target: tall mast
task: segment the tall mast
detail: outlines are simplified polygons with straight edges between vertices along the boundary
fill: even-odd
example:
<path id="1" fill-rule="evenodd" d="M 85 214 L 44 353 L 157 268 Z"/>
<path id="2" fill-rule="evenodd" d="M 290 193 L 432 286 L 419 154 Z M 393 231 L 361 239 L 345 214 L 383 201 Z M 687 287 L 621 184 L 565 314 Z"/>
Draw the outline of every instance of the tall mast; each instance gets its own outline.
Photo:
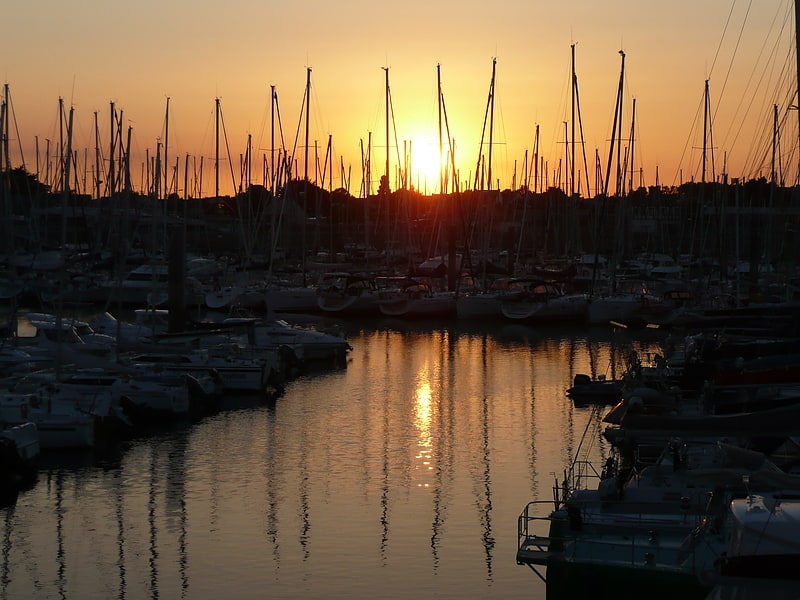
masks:
<path id="1" fill-rule="evenodd" d="M 564 183 L 563 188 L 565 194 L 571 194 L 569 183 L 568 184 L 567 180 L 569 176 L 569 171 L 568 166 L 570 162 L 569 157 L 569 150 L 570 146 L 568 132 L 568 123 L 564 120 L 564 142 L 565 146 L 564 165 L 563 173 Z M 559 186 L 560 188 L 561 181 L 559 181 Z"/>
<path id="2" fill-rule="evenodd" d="M 540 189 L 539 174 L 539 124 L 537 124 L 535 128 L 534 151 L 534 155 L 533 159 L 534 163 L 534 171 L 533 178 L 534 182 L 533 187 L 533 191 L 536 192 Z"/>
<path id="3" fill-rule="evenodd" d="M 778 104 L 773 104 L 773 129 L 772 134 L 771 167 L 770 175 L 771 191 L 777 183 L 776 159 L 778 143 L 778 130 L 779 126 L 778 121 Z"/>
<path id="4" fill-rule="evenodd" d="M 390 225 L 391 221 L 390 210 L 390 179 L 389 175 L 390 155 L 390 128 L 389 124 L 390 114 L 389 66 L 383 68 L 385 72 L 385 138 L 386 142 L 385 155 L 385 169 L 382 183 L 379 187 L 379 192 L 384 213 L 384 244 L 388 243 L 390 235 Z M 391 258 L 388 252 L 386 254 L 387 261 Z"/>
<path id="5" fill-rule="evenodd" d="M 165 199 L 169 194 L 169 172 L 168 149 L 169 116 L 169 109 L 170 99 L 168 96 L 166 99 L 165 124 L 164 153 L 163 159 L 164 169 L 164 182 L 163 193 Z"/>
<path id="6" fill-rule="evenodd" d="M 68 179 L 65 180 L 64 170 L 65 164 L 64 134 L 63 130 L 64 124 L 64 102 L 62 97 L 59 97 L 59 166 L 60 188 L 63 193 L 65 187 L 68 183 Z"/>
<path id="7" fill-rule="evenodd" d="M 389 106 L 390 101 L 389 94 L 389 67 L 382 67 L 385 72 L 385 138 L 386 142 L 385 157 L 385 168 L 384 173 L 387 189 L 389 184 L 389 167 L 390 159 L 389 118 L 390 113 Z"/>
<path id="8" fill-rule="evenodd" d="M 0 208 L 2 208 L 2 216 L 4 225 L 0 233 L 4 239 L 3 251 L 10 253 L 13 247 L 13 227 L 12 210 L 10 204 L 10 199 L 7 195 L 7 184 L 10 183 L 10 160 L 8 154 L 8 116 L 9 108 L 8 83 L 4 87 L 4 94 L 0 108 Z"/>
<path id="9" fill-rule="evenodd" d="M 632 108 L 630 142 L 630 154 L 629 158 L 630 164 L 630 174 L 629 193 L 634 192 L 634 175 L 635 171 L 634 162 L 635 134 L 636 101 L 636 98 L 632 98 Z"/>
<path id="10" fill-rule="evenodd" d="M 702 164 L 702 183 L 706 183 L 707 168 L 708 132 L 709 102 L 709 82 L 706 78 L 704 89 L 704 116 L 703 139 Z"/>
<path id="11" fill-rule="evenodd" d="M 302 226 L 302 262 L 303 284 L 305 286 L 306 268 L 305 270 L 306 260 L 307 230 L 307 208 L 309 184 L 308 177 L 309 134 L 310 95 L 311 91 L 311 67 L 307 67 L 307 77 L 305 93 L 305 134 L 304 175 L 303 211 L 301 217 L 303 221 Z"/>
<path id="12" fill-rule="evenodd" d="M 94 113 L 95 137 L 95 196 L 97 200 L 100 200 L 101 194 L 101 185 L 102 181 L 101 174 L 101 165 L 100 146 L 99 133 L 98 114 L 96 110 Z"/>
<path id="13" fill-rule="evenodd" d="M 476 167 L 473 189 L 478 189 L 478 182 L 481 181 L 481 189 L 483 189 L 483 170 L 482 166 L 483 160 L 484 137 L 486 133 L 486 120 L 490 119 L 489 152 L 489 165 L 488 167 L 489 189 L 491 189 L 491 163 L 492 141 L 494 93 L 496 58 L 492 58 L 492 74 L 489 93 L 481 138 L 480 143 L 478 159 Z"/>
<path id="14" fill-rule="evenodd" d="M 438 116 L 438 132 L 439 154 L 439 192 L 444 195 L 444 188 L 445 190 L 444 181 L 443 159 L 442 118 L 442 98 L 441 73 L 440 64 L 437 64 L 437 94 Z"/>
<path id="15" fill-rule="evenodd" d="M 487 177 L 488 181 L 488 189 L 492 190 L 492 163 L 493 141 L 493 126 L 494 114 L 495 92 L 496 59 L 496 57 L 493 57 L 492 62 L 492 73 L 490 95 L 490 113 L 489 136 L 488 161 Z"/>
<path id="16" fill-rule="evenodd" d="M 622 129 L 623 117 L 623 95 L 624 79 L 625 53 L 621 49 L 620 53 L 621 57 L 621 72 L 618 93 L 619 113 L 617 143 L 617 192 L 619 193 L 621 186 L 622 175 L 621 168 L 622 161 L 621 156 Z"/>
<path id="17" fill-rule="evenodd" d="M 74 111 L 74 107 L 70 107 L 67 136 L 67 146 L 65 154 L 64 173 L 63 179 L 64 185 L 62 192 L 63 198 L 61 220 L 61 248 L 63 253 L 66 240 L 67 229 L 66 225 L 67 219 L 67 206 L 70 193 L 69 188 L 69 183 L 71 170 L 73 117 Z M 58 297 L 61 298 L 61 293 Z"/>
<path id="18" fill-rule="evenodd" d="M 570 172 L 570 183 L 569 192 L 572 197 L 575 192 L 575 133 L 576 111 L 576 85 L 575 52 L 575 44 L 571 44 L 571 69 L 572 73 L 571 80 L 571 91 L 572 99 L 571 108 L 572 112 L 571 119 L 571 149 Z"/>
<path id="19" fill-rule="evenodd" d="M 271 184 L 270 188 L 274 197 L 275 194 L 277 182 L 275 168 L 275 102 L 276 96 L 275 85 L 270 85 L 271 93 L 271 132 L 270 155 L 270 164 Z"/>
<path id="20" fill-rule="evenodd" d="M 70 107 L 67 136 L 67 146 L 64 165 L 64 172 L 63 181 L 65 186 L 62 190 L 61 223 L 61 247 L 62 259 L 66 260 L 67 206 L 70 193 L 69 186 L 72 152 L 72 138 L 74 107 Z M 60 333 L 62 329 L 63 299 L 63 288 L 58 294 L 56 317 L 56 331 Z M 56 360 L 56 376 L 60 379 L 63 354 L 62 341 L 61 335 L 59 335 L 57 343 Z M 61 271 L 59 275 L 63 282 L 64 271 Z"/>
<path id="21" fill-rule="evenodd" d="M 110 104 L 110 132 L 109 163 L 108 193 L 111 197 L 114 193 L 116 184 L 115 177 L 115 144 L 116 134 L 115 111 L 115 106 L 113 100 Z"/>
<path id="22" fill-rule="evenodd" d="M 220 100 L 217 96 L 215 99 L 215 198 L 219 198 L 219 147 L 220 141 L 219 136 Z"/>
<path id="23" fill-rule="evenodd" d="M 311 68 L 307 67 L 307 77 L 305 95 L 305 132 L 304 175 L 304 180 L 308 182 L 309 145 L 309 119 L 310 103 L 311 81 Z"/>
<path id="24" fill-rule="evenodd" d="M 189 194 L 188 196 L 189 186 L 188 174 L 189 162 L 189 154 L 187 153 L 185 158 L 184 171 L 184 200 L 188 200 Z M 186 204 L 185 207 L 186 210 Z"/>
<path id="25" fill-rule="evenodd" d="M 130 125 L 127 130 L 127 134 L 123 165 L 124 169 L 124 191 L 128 194 L 131 192 L 132 188 L 130 166 L 130 152 L 132 129 Z"/>
<path id="26" fill-rule="evenodd" d="M 612 128 L 612 135 L 605 179 L 603 183 L 603 195 L 607 196 L 610 179 L 610 172 L 614 154 L 615 141 L 617 144 L 617 193 L 619 190 L 619 166 L 620 162 L 619 151 L 619 144 L 618 139 L 621 135 L 622 107 L 622 97 L 624 78 L 624 65 L 625 55 L 624 51 L 620 50 L 621 60 L 621 66 L 615 110 L 614 120 Z M 619 128 L 620 134 L 616 133 Z"/>
<path id="27" fill-rule="evenodd" d="M 800 0 L 795 0 L 794 4 L 795 8 L 795 43 L 796 65 L 796 84 L 798 112 L 798 143 L 800 148 L 800 26 L 798 25 L 800 22 Z M 800 152 L 798 152 L 798 184 L 800 184 Z"/>
<path id="28" fill-rule="evenodd" d="M 4 92 L 2 102 L 2 107 L 0 107 L 0 134 L 2 147 L 0 147 L 0 169 L 5 169 L 8 175 L 10 175 L 9 137 L 9 133 L 10 129 L 9 124 L 10 103 L 9 98 L 9 83 L 4 84 Z"/>

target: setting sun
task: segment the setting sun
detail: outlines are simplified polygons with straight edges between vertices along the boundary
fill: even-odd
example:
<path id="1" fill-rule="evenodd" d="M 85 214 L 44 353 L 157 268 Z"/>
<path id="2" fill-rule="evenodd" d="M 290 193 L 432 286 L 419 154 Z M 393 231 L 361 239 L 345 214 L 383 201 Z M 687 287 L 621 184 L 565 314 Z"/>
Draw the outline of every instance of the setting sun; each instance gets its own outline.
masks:
<path id="1" fill-rule="evenodd" d="M 431 137 L 418 137 L 410 143 L 409 153 L 409 186 L 424 194 L 440 193 L 440 177 L 444 167 L 440 171 L 440 152 L 438 142 Z M 447 154 L 447 148 L 442 151 L 441 163 L 444 164 Z"/>

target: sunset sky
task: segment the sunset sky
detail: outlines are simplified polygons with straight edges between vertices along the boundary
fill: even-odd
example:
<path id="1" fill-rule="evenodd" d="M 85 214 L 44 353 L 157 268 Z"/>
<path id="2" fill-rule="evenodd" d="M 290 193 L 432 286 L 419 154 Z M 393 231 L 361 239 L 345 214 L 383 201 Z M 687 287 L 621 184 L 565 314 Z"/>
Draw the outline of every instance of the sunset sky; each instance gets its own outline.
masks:
<path id="1" fill-rule="evenodd" d="M 308 155 L 322 164 L 330 137 L 334 167 L 332 184 L 359 196 L 362 184 L 361 152 L 372 135 L 372 191 L 386 163 L 385 79 L 388 66 L 393 116 L 390 138 L 391 186 L 396 187 L 397 156 L 410 141 L 415 187 L 429 193 L 438 192 L 438 137 L 437 64 L 440 68 L 443 95 L 460 181 L 472 186 L 479 158 L 492 73 L 492 60 L 496 58 L 492 168 L 493 188 L 523 183 L 526 150 L 531 161 L 538 124 L 540 157 L 546 162 L 547 183 L 554 185 L 571 124 L 570 47 L 574 43 L 582 125 L 591 188 L 595 187 L 596 162 L 606 171 L 621 64 L 620 49 L 626 53 L 622 129 L 627 148 L 635 99 L 634 163 L 637 183 L 671 185 L 701 177 L 704 81 L 709 80 L 714 155 L 707 154 L 707 180 L 726 171 L 732 177 L 769 176 L 774 104 L 782 124 L 781 165 L 793 184 L 797 169 L 797 112 L 787 108 L 795 102 L 794 6 L 791 0 L 718 0 L 655 2 L 648 0 L 579 0 L 478 3 L 473 0 L 390 3 L 358 0 L 287 2 L 144 0 L 133 2 L 76 0 L 72 2 L 14 0 L 4 8 L 0 66 L 11 96 L 10 152 L 12 165 L 38 171 L 44 177 L 47 140 L 54 155 L 59 141 L 59 98 L 74 109 L 73 148 L 79 156 L 75 172 L 81 186 L 92 187 L 97 112 L 101 154 L 109 151 L 111 101 L 132 129 L 131 160 L 135 189 L 144 185 L 144 165 L 168 132 L 167 159 L 173 170 L 178 159 L 178 193 L 186 186 L 197 196 L 202 156 L 202 195 L 214 194 L 215 98 L 219 98 L 226 137 L 220 169 L 220 192 L 229 194 L 240 179 L 240 160 L 251 138 L 254 183 L 262 183 L 262 162 L 271 145 L 271 86 L 275 86 L 285 143 L 298 159 L 297 170 L 302 177 L 305 136 L 303 100 L 308 67 L 312 68 Z M 189 155 L 191 183 L 184 182 L 184 159 Z M 583 157 L 576 153 L 576 171 L 583 172 Z M 309 179 L 321 180 L 311 164 Z M 167 97 L 170 108 L 167 130 L 165 124 Z M 350 180 L 342 182 L 342 163 Z"/>

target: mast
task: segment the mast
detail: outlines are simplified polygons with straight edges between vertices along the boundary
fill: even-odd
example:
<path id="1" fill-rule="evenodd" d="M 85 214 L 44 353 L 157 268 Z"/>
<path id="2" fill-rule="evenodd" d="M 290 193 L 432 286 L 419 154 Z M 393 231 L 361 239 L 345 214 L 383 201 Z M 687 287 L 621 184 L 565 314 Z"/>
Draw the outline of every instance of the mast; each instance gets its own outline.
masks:
<path id="1" fill-rule="evenodd" d="M 630 171 L 629 193 L 634 192 L 634 171 L 635 173 L 634 160 L 635 134 L 636 99 L 637 98 L 632 98 L 632 110 L 630 136 L 630 154 L 629 158 L 630 166 Z"/>
<path id="2" fill-rule="evenodd" d="M 621 56 L 621 66 L 615 110 L 614 120 L 612 128 L 612 136 L 608 160 L 605 180 L 603 184 L 603 195 L 607 196 L 609 184 L 611 165 L 613 160 L 615 143 L 619 141 L 614 139 L 619 137 L 616 131 L 619 127 L 621 132 L 622 108 L 621 103 L 624 79 L 624 69 L 625 53 L 621 49 L 619 53 Z M 617 185 L 619 188 L 619 150 L 617 150 Z"/>
<path id="3" fill-rule="evenodd" d="M 618 128 L 617 137 L 617 177 L 616 184 L 618 193 L 620 192 L 622 176 L 621 169 L 621 150 L 622 134 L 623 112 L 623 97 L 624 75 L 625 55 L 624 51 L 620 50 L 621 60 L 621 71 L 618 94 L 619 112 L 619 119 L 617 124 Z"/>
<path id="4" fill-rule="evenodd" d="M 0 204 L 4 226 L 0 232 L 4 238 L 3 251 L 10 254 L 13 247 L 13 224 L 11 203 L 9 194 L 10 178 L 10 160 L 8 152 L 8 137 L 9 130 L 8 126 L 9 98 L 9 86 L 5 83 L 4 94 L 0 108 Z M 12 318 L 12 322 L 17 321 Z"/>
<path id="5" fill-rule="evenodd" d="M 388 192 L 389 180 L 390 148 L 389 117 L 390 112 L 389 109 L 390 104 L 389 91 L 389 67 L 382 67 L 385 72 L 385 138 L 386 142 L 385 157 L 385 166 L 384 175 L 386 183 L 386 188 Z"/>
<path id="6" fill-rule="evenodd" d="M 534 183 L 533 187 L 535 192 L 540 189 L 539 174 L 539 124 L 537 124 L 535 128 L 534 151 L 534 155 L 533 159 L 534 163 Z"/>
<path id="7" fill-rule="evenodd" d="M 489 189 L 491 189 L 491 163 L 492 141 L 493 117 L 494 95 L 494 86 L 496 67 L 496 58 L 492 58 L 492 74 L 489 93 L 480 144 L 479 153 L 475 174 L 473 189 L 478 189 L 479 177 L 481 182 L 481 188 L 483 188 L 483 170 L 482 168 L 483 156 L 484 136 L 486 132 L 486 122 L 488 118 L 491 121 L 490 126 L 488 178 L 489 180 Z"/>
<path id="8" fill-rule="evenodd" d="M 60 190 L 63 192 L 68 182 L 68 178 L 65 179 L 64 172 L 65 168 L 64 131 L 63 133 L 64 121 L 64 101 L 62 97 L 59 97 L 59 174 L 60 182 L 59 180 Z"/>
<path id="9" fill-rule="evenodd" d="M 101 165 L 100 146 L 99 133 L 98 114 L 96 110 L 94 113 L 95 137 L 95 196 L 97 200 L 100 200 L 101 194 L 101 185 L 102 181 L 101 176 Z"/>
<path id="10" fill-rule="evenodd" d="M 311 94 L 311 67 L 308 66 L 305 95 L 305 138 L 304 169 L 303 211 L 301 217 L 303 219 L 302 228 L 302 262 L 303 286 L 306 286 L 306 268 L 305 270 L 306 258 L 307 230 L 306 232 L 308 192 L 309 186 L 308 173 L 309 135 L 310 92 Z"/>
<path id="11" fill-rule="evenodd" d="M 110 197 L 114 194 L 116 185 L 115 174 L 115 139 L 116 141 L 115 106 L 113 100 L 110 104 L 110 132 L 109 163 L 108 193 Z"/>
<path id="12" fill-rule="evenodd" d="M 0 169 L 5 169 L 6 173 L 10 176 L 9 136 L 10 128 L 9 123 L 10 119 L 9 115 L 10 111 L 9 90 L 9 86 L 6 82 L 4 85 L 4 92 L 2 102 L 0 109 L 0 139 Z"/>
<path id="13" fill-rule="evenodd" d="M 168 96 L 166 99 L 165 124 L 164 153 L 163 159 L 164 169 L 164 185 L 163 190 L 165 199 L 169 196 L 169 172 L 168 149 L 169 127 L 169 109 L 170 99 Z"/>
<path id="14" fill-rule="evenodd" d="M 309 145 L 309 118 L 310 104 L 311 82 L 311 68 L 307 67 L 307 77 L 305 95 L 305 140 L 304 149 L 305 147 L 304 156 L 304 180 L 308 182 Z"/>
<path id="15" fill-rule="evenodd" d="M 564 174 L 564 193 L 571 195 L 572 191 L 571 184 L 566 181 L 569 175 L 568 165 L 571 163 L 569 155 L 570 146 L 570 142 L 568 134 L 568 124 L 565 120 L 563 123 L 564 127 L 564 132 L 565 154 L 564 159 L 565 163 Z"/>
<path id="16" fill-rule="evenodd" d="M 571 70 L 572 74 L 571 79 L 572 83 L 571 87 L 572 99 L 571 107 L 572 111 L 571 122 L 571 149 L 570 172 L 570 196 L 573 196 L 575 192 L 575 133 L 576 111 L 576 100 L 577 84 L 575 64 L 575 44 L 571 44 Z"/>
<path id="17" fill-rule="evenodd" d="M 274 198 L 275 194 L 277 181 L 275 167 L 275 110 L 276 94 L 275 85 L 270 85 L 271 93 L 271 132 L 270 155 L 270 162 L 271 184 L 270 188 Z"/>
<path id="18" fill-rule="evenodd" d="M 800 147 L 800 26 L 797 24 L 800 23 L 800 0 L 795 0 L 794 4 L 795 10 L 795 43 L 796 65 L 796 84 L 798 112 L 798 147 Z M 798 184 L 800 184 L 800 152 L 798 152 Z"/>
<path id="19" fill-rule="evenodd" d="M 778 141 L 778 104 L 773 104 L 773 123 L 771 147 L 771 162 L 770 177 L 771 191 L 776 186 L 777 182 L 776 160 Z"/>
<path id="20" fill-rule="evenodd" d="M 67 206 L 70 193 L 69 188 L 69 184 L 72 154 L 72 138 L 74 107 L 70 107 L 67 136 L 67 146 L 65 158 L 63 182 L 65 186 L 62 190 L 61 225 L 61 247 L 62 259 L 66 260 L 65 252 L 67 225 Z M 56 319 L 56 330 L 58 337 L 57 346 L 56 369 L 56 374 L 60 379 L 63 354 L 62 339 L 63 287 L 59 290 L 58 297 Z M 64 272 L 62 269 L 59 273 L 63 285 Z"/>
<path id="21" fill-rule="evenodd" d="M 188 200 L 189 182 L 188 174 L 189 162 L 189 154 L 187 153 L 185 158 L 184 171 L 184 200 Z M 184 209 L 186 210 L 187 206 L 185 204 Z"/>
<path id="22" fill-rule="evenodd" d="M 219 146 L 220 142 L 219 135 L 220 98 L 216 97 L 215 100 L 215 198 L 219 199 Z"/>
<path id="23" fill-rule="evenodd" d="M 492 190 L 492 164 L 493 142 L 493 125 L 494 115 L 495 93 L 496 58 L 495 56 L 492 60 L 492 74 L 490 94 L 490 114 L 489 137 L 488 162 L 487 176 L 488 182 L 488 189 Z"/>
<path id="24" fill-rule="evenodd" d="M 445 187 L 444 182 L 443 157 L 442 120 L 442 110 L 443 112 L 442 101 L 441 71 L 440 64 L 437 64 L 437 94 L 438 116 L 438 133 L 439 155 L 439 190 L 440 194 L 444 194 Z"/>
<path id="25" fill-rule="evenodd" d="M 709 102 L 709 82 L 706 78 L 704 89 L 704 115 L 703 138 L 702 165 L 702 177 L 701 182 L 706 184 L 707 168 L 708 134 Z"/>
<path id="26" fill-rule="evenodd" d="M 128 126 L 127 133 L 124 165 L 124 191 L 129 195 L 132 189 L 130 166 L 130 147 L 131 143 L 132 127 Z"/>

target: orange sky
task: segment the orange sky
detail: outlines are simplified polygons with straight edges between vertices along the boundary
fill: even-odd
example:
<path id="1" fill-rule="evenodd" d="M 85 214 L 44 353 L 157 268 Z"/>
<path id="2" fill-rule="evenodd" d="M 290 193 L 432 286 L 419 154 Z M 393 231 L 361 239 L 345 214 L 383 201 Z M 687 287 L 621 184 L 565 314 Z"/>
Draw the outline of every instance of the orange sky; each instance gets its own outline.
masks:
<path id="1" fill-rule="evenodd" d="M 353 0 L 269 3 L 235 0 L 225 3 L 144 0 L 135 3 L 75 1 L 15 2 L 4 10 L 0 66 L 12 99 L 11 161 L 16 166 L 23 163 L 35 173 L 37 139 L 42 176 L 48 139 L 54 149 L 60 137 L 58 99 L 74 109 L 73 148 L 77 151 L 79 184 L 91 187 L 95 148 L 95 112 L 99 122 L 101 153 L 108 153 L 110 101 L 122 112 L 124 125 L 132 127 L 133 186 L 144 186 L 143 163 L 166 138 L 165 107 L 169 96 L 168 162 L 179 160 L 178 192 L 184 195 L 184 157 L 190 156 L 190 190 L 198 191 L 200 156 L 204 160 L 202 195 L 214 193 L 215 97 L 220 99 L 231 165 L 225 157 L 220 169 L 221 192 L 229 193 L 240 178 L 239 162 L 251 138 L 254 183 L 261 183 L 261 160 L 271 147 L 270 86 L 275 86 L 286 146 L 304 146 L 303 98 L 307 68 L 312 67 L 309 130 L 310 156 L 322 162 L 330 136 L 334 161 L 334 188 L 342 185 L 340 164 L 345 164 L 351 193 L 358 195 L 362 186 L 361 147 L 373 136 L 373 191 L 385 162 L 385 67 L 389 68 L 393 115 L 390 144 L 392 187 L 396 187 L 397 156 L 410 141 L 416 168 L 411 181 L 428 194 L 438 190 L 436 157 L 438 153 L 437 64 L 441 66 L 442 88 L 460 181 L 471 187 L 476 170 L 492 72 L 492 58 L 496 58 L 492 168 L 493 188 L 522 183 L 526 150 L 531 159 L 537 124 L 548 183 L 552 186 L 565 153 L 565 121 L 571 127 L 570 46 L 575 43 L 580 109 L 591 188 L 595 186 L 595 154 L 606 171 L 620 68 L 620 49 L 626 53 L 622 132 L 630 138 L 633 98 L 636 102 L 634 161 L 637 183 L 670 185 L 701 176 L 703 87 L 708 78 L 713 119 L 707 179 L 725 170 L 733 177 L 769 176 L 774 103 L 782 124 L 781 163 L 792 184 L 796 176 L 797 116 L 792 110 L 795 77 L 793 3 L 789 0 L 638 2 L 634 0 L 476 3 L 472 0 L 429 2 L 410 0 L 401 5 Z M 298 172 L 303 175 L 303 148 L 297 148 Z M 577 152 L 577 172 L 583 172 L 583 158 Z M 311 165 L 311 180 L 320 179 Z"/>

